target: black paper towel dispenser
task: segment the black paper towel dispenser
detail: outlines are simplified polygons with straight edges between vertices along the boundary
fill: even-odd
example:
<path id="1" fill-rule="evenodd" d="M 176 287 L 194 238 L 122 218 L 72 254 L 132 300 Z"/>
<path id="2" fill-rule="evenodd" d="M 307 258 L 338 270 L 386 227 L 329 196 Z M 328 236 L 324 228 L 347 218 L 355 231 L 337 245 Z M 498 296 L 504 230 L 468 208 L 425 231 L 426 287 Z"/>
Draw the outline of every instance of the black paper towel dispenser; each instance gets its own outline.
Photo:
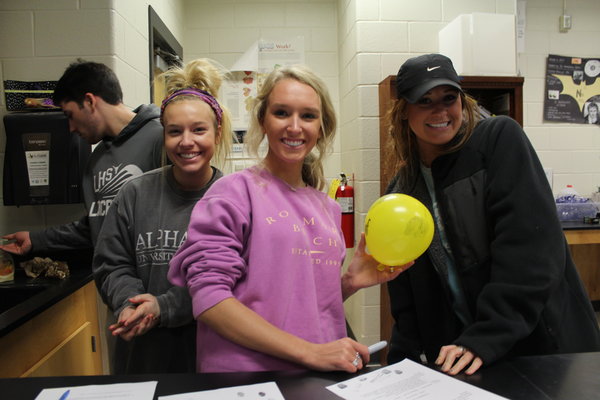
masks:
<path id="1" fill-rule="evenodd" d="M 13 113 L 4 116 L 4 123 L 6 134 L 6 141 L 3 180 L 3 193 L 4 205 L 70 204 L 82 202 L 81 179 L 84 168 L 91 151 L 91 146 L 77 135 L 69 132 L 68 120 L 62 112 L 39 112 Z"/>

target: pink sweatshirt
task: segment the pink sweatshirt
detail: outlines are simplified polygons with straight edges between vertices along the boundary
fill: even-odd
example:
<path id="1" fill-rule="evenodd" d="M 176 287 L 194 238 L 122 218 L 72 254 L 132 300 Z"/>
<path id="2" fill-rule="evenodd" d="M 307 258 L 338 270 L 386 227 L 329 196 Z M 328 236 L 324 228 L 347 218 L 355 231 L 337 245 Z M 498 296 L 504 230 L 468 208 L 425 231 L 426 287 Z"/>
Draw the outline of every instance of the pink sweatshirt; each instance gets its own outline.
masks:
<path id="1" fill-rule="evenodd" d="M 329 342 L 346 336 L 340 277 L 345 247 L 340 229 L 341 217 L 339 205 L 323 193 L 311 187 L 293 189 L 261 167 L 253 167 L 224 177 L 217 181 L 196 205 L 191 215 L 187 239 L 170 262 L 169 279 L 175 285 L 188 286 L 192 298 L 195 317 L 225 299 L 233 297 L 279 328 L 313 343 Z M 298 369 L 303 367 L 238 345 L 225 339 L 199 321 L 197 339 L 197 371 L 203 372 L 252 371 Z"/>

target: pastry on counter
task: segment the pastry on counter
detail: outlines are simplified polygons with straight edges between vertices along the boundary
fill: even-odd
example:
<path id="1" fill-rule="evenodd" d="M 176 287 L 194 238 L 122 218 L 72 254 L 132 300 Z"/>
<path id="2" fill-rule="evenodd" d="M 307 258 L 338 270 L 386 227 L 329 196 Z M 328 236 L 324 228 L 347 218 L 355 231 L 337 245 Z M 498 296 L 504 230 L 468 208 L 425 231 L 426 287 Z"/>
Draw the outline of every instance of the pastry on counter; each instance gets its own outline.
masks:
<path id="1" fill-rule="evenodd" d="M 35 257 L 31 260 L 25 261 L 20 263 L 21 267 L 24 268 L 26 275 L 33 278 L 36 278 L 40 276 L 48 278 L 54 278 L 63 279 L 69 276 L 69 268 L 66 262 L 60 261 L 55 261 L 50 258 Z"/>

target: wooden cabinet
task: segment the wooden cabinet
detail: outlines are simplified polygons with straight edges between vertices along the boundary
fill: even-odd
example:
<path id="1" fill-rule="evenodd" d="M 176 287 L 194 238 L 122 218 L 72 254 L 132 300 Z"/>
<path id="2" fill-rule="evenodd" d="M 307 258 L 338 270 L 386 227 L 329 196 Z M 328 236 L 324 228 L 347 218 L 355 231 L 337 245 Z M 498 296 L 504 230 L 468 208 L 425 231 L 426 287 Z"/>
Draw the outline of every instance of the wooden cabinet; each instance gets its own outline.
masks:
<path id="1" fill-rule="evenodd" d="M 596 310 L 600 309 L 600 269 L 598 266 L 598 260 L 600 260 L 600 229 L 578 229 L 574 230 L 565 230 L 564 232 L 572 257 L 587 293 Z"/>
<path id="2" fill-rule="evenodd" d="M 462 76 L 461 86 L 464 91 L 476 99 L 480 105 L 493 114 L 498 115 L 508 115 L 523 125 L 522 87 L 523 77 Z M 384 79 L 379 85 L 380 137 L 380 194 L 383 195 L 388 184 L 395 174 L 394 163 L 393 143 L 389 134 L 389 124 L 387 120 L 387 115 L 396 96 L 395 81 L 396 75 L 391 75 Z M 390 311 L 387 285 L 381 285 L 380 334 L 382 340 L 389 340 L 393 323 Z M 383 349 L 382 360 L 385 360 L 387 349 Z"/>
<path id="3" fill-rule="evenodd" d="M 83 287 L 9 333 L 0 338 L 0 354 L 2 354 L 2 363 L 0 363 L 0 377 L 64 376 L 69 375 L 102 375 L 102 366 L 98 338 L 99 331 L 97 313 L 97 300 L 94 282 L 90 282 Z"/>
<path id="4" fill-rule="evenodd" d="M 480 105 L 495 115 L 507 115 L 513 118 L 523 127 L 523 108 L 522 93 L 524 77 L 504 77 L 482 76 L 464 76 L 461 81 L 461 86 L 465 92 L 476 99 Z"/>

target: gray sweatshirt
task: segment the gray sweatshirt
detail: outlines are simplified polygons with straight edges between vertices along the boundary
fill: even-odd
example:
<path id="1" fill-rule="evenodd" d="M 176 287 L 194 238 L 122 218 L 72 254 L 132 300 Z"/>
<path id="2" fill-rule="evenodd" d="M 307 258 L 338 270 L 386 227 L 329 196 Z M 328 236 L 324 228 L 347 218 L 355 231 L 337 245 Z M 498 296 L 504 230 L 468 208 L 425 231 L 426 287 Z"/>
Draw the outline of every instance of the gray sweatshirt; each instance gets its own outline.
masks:
<path id="1" fill-rule="evenodd" d="M 198 191 L 184 191 L 179 187 L 174 179 L 171 165 L 151 171 L 129 181 L 116 196 L 106 216 L 96 244 L 92 269 L 97 286 L 104 301 L 116 316 L 129 304 L 128 299 L 138 294 L 149 293 L 157 297 L 161 312 L 160 327 L 175 327 L 190 323 L 193 319 L 190 299 L 187 288 L 175 287 L 168 282 L 167 275 L 170 260 L 185 239 L 190 215 L 196 203 L 216 180 L 222 176 L 221 172 L 214 168 L 212 177 L 205 187 Z"/>

